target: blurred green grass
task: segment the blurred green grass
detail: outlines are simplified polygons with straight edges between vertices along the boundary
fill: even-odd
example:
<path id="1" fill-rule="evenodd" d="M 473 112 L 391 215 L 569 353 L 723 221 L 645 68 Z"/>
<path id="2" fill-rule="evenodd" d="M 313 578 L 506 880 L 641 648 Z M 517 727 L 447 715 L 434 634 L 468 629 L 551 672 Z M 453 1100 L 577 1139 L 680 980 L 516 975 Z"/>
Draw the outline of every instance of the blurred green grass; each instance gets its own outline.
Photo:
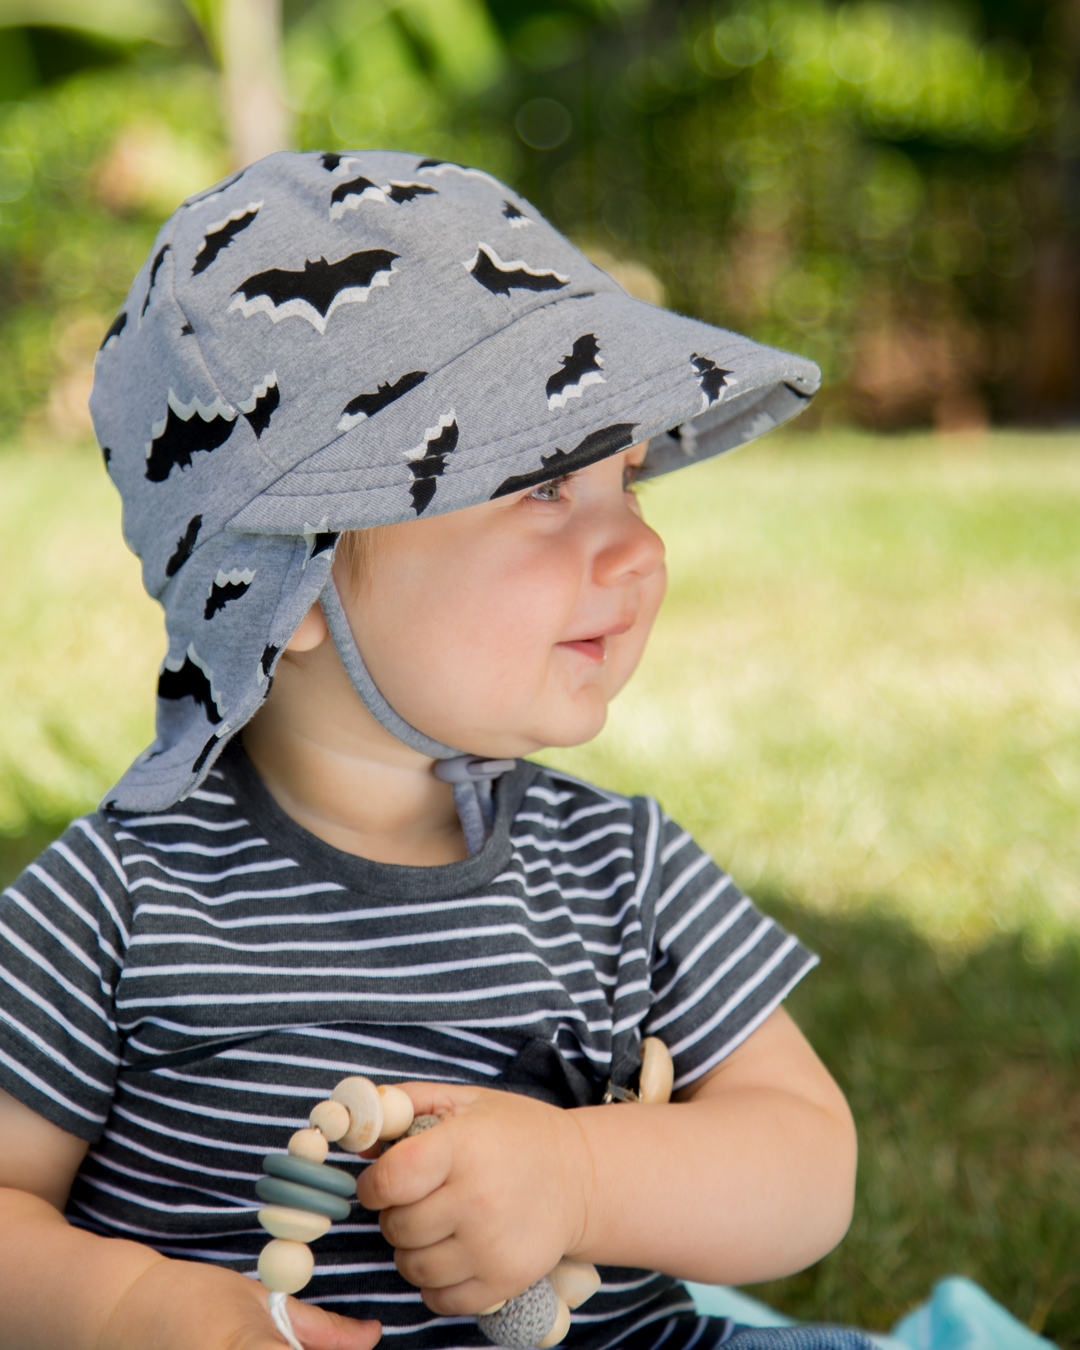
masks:
<path id="1" fill-rule="evenodd" d="M 823 966 L 792 996 L 791 1007 L 849 1094 L 859 1122 L 863 1161 L 855 1224 L 840 1250 L 804 1274 L 754 1291 L 796 1315 L 887 1327 L 949 1271 L 969 1273 L 1023 1319 L 1064 1345 L 1080 1345 L 1080 1090 L 1080 493 L 1080 443 L 1075 435 L 1000 433 L 978 438 L 877 440 L 850 434 L 783 438 L 643 488 L 643 508 L 668 541 L 672 588 L 643 665 L 592 745 L 544 757 L 621 790 L 654 792 L 760 900 L 823 954 Z M 136 562 L 120 542 L 117 498 L 90 448 L 10 447 L 0 461 L 0 875 L 6 881 L 75 813 L 89 808 L 151 738 L 153 681 L 164 643 L 158 610 L 141 592 Z"/>

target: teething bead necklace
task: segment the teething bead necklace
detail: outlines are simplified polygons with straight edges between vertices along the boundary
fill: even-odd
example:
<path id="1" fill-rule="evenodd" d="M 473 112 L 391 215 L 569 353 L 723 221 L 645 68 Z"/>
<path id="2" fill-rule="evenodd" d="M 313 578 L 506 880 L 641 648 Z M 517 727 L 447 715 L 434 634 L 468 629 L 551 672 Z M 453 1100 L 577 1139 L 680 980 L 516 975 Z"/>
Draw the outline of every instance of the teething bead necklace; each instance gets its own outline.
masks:
<path id="1" fill-rule="evenodd" d="M 314 1272 L 314 1257 L 306 1244 L 327 1233 L 332 1219 L 346 1219 L 356 1184 L 352 1175 L 324 1163 L 330 1141 L 359 1154 L 377 1143 L 415 1135 L 441 1123 L 437 1115 L 414 1116 L 411 1099 L 399 1087 L 377 1086 L 364 1076 L 351 1076 L 338 1083 L 329 1099 L 317 1103 L 309 1115 L 309 1127 L 291 1135 L 287 1155 L 269 1154 L 263 1160 L 266 1175 L 256 1185 L 256 1193 L 269 1203 L 257 1212 L 260 1224 L 273 1237 L 259 1256 L 258 1276 L 270 1293 L 270 1312 L 276 1325 L 292 1350 L 304 1350 L 291 1327 L 285 1297 L 305 1287 Z M 492 1343 L 517 1350 L 549 1350 L 564 1339 L 570 1325 L 570 1313 L 600 1289 L 601 1280 L 594 1264 L 564 1258 L 552 1271 L 521 1294 L 485 1309 L 477 1318 L 478 1327 Z M 655 1037 L 642 1041 L 639 1093 L 611 1088 L 605 1098 L 663 1104 L 670 1100 L 674 1070 L 667 1048 Z"/>

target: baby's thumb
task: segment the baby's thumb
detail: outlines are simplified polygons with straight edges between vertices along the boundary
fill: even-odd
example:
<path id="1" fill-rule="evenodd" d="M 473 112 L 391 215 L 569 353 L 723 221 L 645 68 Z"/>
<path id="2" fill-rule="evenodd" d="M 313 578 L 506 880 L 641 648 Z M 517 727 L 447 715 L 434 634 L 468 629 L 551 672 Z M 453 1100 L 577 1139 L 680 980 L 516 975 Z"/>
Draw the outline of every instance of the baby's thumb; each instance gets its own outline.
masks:
<path id="1" fill-rule="evenodd" d="M 285 1305 L 294 1334 L 304 1350 L 372 1350 L 379 1340 L 382 1332 L 381 1324 L 375 1320 L 360 1321 L 331 1312 L 289 1297 Z M 278 1331 L 278 1344 L 284 1343 L 284 1339 Z"/>

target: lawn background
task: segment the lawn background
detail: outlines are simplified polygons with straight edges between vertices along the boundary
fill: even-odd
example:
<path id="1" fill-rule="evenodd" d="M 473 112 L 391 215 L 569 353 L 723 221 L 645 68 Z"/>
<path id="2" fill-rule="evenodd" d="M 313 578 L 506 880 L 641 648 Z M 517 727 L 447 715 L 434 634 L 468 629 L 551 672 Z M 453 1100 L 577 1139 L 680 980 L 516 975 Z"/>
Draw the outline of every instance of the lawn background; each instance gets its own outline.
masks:
<path id="1" fill-rule="evenodd" d="M 753 1291 L 793 1314 L 887 1328 L 944 1273 L 969 1273 L 1022 1319 L 1064 1345 L 1080 1345 L 1080 935 L 1080 446 L 1075 435 L 997 433 L 975 437 L 889 439 L 839 433 L 770 438 L 763 446 L 642 488 L 643 509 L 668 540 L 671 590 L 643 665 L 594 744 L 544 758 L 624 791 L 652 791 L 756 897 L 815 946 L 824 960 L 789 1004 L 852 1099 L 862 1138 L 860 1193 L 852 1232 L 838 1251 L 806 1273 Z M 141 593 L 137 563 L 119 541 L 119 505 L 92 449 L 41 444 L 0 450 L 0 881 L 8 881 L 75 813 L 89 808 L 151 737 L 152 687 L 164 644 L 159 612 Z"/>

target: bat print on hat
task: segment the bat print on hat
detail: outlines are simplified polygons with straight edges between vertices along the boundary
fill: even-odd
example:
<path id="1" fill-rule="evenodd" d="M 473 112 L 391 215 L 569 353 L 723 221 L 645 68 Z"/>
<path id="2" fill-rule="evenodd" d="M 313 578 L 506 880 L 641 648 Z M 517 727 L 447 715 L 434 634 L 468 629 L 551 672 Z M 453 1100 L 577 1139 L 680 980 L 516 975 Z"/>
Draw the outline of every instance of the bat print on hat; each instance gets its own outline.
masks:
<path id="1" fill-rule="evenodd" d="M 740 445 L 797 413 L 818 388 L 814 363 L 632 298 L 545 221 L 530 204 L 483 169 L 397 151 L 337 150 L 272 154 L 189 199 L 164 223 L 97 355 L 91 411 L 109 474 L 123 500 L 125 537 L 142 561 L 144 584 L 164 608 L 169 647 L 159 675 L 156 741 L 108 795 L 122 809 L 163 810 L 196 788 L 225 742 L 251 717 L 267 694 L 279 656 L 305 614 L 324 592 L 340 531 L 425 518 L 524 490 L 646 441 L 645 476 L 683 467 Z"/>

